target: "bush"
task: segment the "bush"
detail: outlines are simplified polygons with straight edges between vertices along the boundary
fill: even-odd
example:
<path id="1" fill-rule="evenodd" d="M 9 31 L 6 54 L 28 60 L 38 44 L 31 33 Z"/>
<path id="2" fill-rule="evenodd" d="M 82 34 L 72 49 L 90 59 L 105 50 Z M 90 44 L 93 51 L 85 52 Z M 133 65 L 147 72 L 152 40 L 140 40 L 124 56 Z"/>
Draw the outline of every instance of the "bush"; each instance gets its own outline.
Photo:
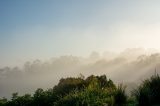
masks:
<path id="1" fill-rule="evenodd" d="M 127 102 L 127 96 L 125 92 L 125 88 L 127 88 L 121 84 L 120 84 L 117 89 L 114 96 L 115 106 L 125 106 Z"/>
<path id="2" fill-rule="evenodd" d="M 153 76 L 149 79 L 145 80 L 137 89 L 133 91 L 133 95 L 135 96 L 139 106 L 147 106 L 160 105 L 160 100 L 159 102 L 160 94 L 160 79 L 159 75 L 155 75 Z"/>

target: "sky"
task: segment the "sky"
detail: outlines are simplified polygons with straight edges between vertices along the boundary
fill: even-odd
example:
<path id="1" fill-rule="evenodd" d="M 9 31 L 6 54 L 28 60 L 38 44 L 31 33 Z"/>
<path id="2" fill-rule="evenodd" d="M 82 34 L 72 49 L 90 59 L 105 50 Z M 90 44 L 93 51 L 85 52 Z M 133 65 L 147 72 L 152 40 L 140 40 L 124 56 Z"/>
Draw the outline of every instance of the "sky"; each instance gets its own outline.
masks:
<path id="1" fill-rule="evenodd" d="M 15 66 L 30 60 L 39 59 L 45 60 L 56 56 L 69 55 L 84 56 L 89 55 L 92 51 L 96 51 L 101 53 L 108 50 L 111 51 L 121 51 L 127 48 L 149 48 L 160 49 L 160 30 L 160 0 L 94 0 L 0 0 L 0 67 L 9 66 Z"/>

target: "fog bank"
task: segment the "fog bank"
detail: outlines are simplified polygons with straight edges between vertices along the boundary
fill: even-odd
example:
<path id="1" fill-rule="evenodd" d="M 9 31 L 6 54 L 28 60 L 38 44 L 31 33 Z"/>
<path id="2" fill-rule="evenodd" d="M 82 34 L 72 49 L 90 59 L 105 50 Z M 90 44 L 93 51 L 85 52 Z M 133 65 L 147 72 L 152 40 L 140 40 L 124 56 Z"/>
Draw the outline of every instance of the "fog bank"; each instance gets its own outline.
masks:
<path id="1" fill-rule="evenodd" d="M 27 93 L 31 93 L 37 89 L 37 88 L 41 88 L 45 89 L 53 87 L 62 77 L 77 77 L 80 73 L 84 75 L 86 77 L 92 74 L 96 75 L 100 75 L 105 74 L 111 79 L 117 83 L 126 83 L 126 84 L 134 86 L 134 84 L 137 84 L 143 80 L 143 79 L 148 77 L 154 74 L 156 69 L 156 73 L 160 73 L 159 68 L 160 70 L 160 53 L 156 51 L 150 50 L 145 50 L 141 48 L 133 48 L 131 49 L 127 49 L 122 52 L 118 53 L 110 52 L 105 52 L 102 54 L 97 53 L 99 52 L 92 52 L 90 56 L 86 57 L 81 57 L 69 55 L 65 56 L 51 58 L 50 60 L 46 61 L 37 60 L 24 63 L 24 64 L 21 68 L 17 67 L 12 68 L 10 67 L 5 67 L 0 69 L 0 97 L 10 97 L 13 92 L 18 92 L 21 94 Z"/>

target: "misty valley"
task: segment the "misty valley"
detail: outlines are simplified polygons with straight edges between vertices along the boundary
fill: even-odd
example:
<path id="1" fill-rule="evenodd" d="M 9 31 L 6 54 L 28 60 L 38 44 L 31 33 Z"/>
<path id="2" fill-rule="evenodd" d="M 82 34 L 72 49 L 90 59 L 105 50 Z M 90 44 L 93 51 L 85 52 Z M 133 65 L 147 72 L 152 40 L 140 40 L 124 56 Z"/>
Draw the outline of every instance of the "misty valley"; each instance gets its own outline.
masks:
<path id="1" fill-rule="evenodd" d="M 160 106 L 160 0 L 0 0 L 0 106 Z"/>
<path id="2" fill-rule="evenodd" d="M 158 52 L 146 50 L 139 48 L 134 48 L 130 49 L 127 49 L 120 53 L 106 52 L 101 55 L 96 52 L 91 53 L 91 55 L 87 57 L 67 56 L 55 57 L 47 61 L 36 60 L 32 62 L 26 62 L 23 67 L 5 67 L 0 69 L 0 105 L 5 106 L 56 106 L 92 106 L 151 106 L 155 102 L 155 105 L 159 104 L 158 100 L 159 96 L 160 81 L 159 79 L 160 55 Z M 154 89 L 156 94 L 152 94 L 153 92 L 149 91 L 150 89 Z M 150 100 L 152 95 L 155 100 L 156 101 Z M 150 99 L 147 101 L 142 99 Z M 154 87 L 156 83 L 156 89 Z M 151 88 L 148 86 L 154 86 Z"/>

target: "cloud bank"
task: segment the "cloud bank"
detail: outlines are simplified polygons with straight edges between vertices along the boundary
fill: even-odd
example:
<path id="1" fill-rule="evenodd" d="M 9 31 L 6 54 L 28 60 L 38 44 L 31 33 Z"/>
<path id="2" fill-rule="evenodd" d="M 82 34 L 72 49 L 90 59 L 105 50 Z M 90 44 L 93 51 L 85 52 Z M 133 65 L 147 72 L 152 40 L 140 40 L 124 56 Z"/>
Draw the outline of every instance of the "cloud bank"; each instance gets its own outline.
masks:
<path id="1" fill-rule="evenodd" d="M 87 77 L 88 76 L 92 74 L 96 75 L 100 75 L 105 74 L 110 78 L 117 83 L 133 83 L 137 84 L 145 78 L 146 78 L 154 74 L 156 69 L 156 73 L 160 73 L 159 68 L 160 70 L 160 53 L 154 50 L 147 50 L 140 48 L 134 48 L 130 49 L 127 49 L 122 52 L 118 53 L 109 52 L 105 52 L 102 54 L 97 53 L 99 52 L 92 52 L 90 56 L 86 57 L 79 57 L 70 55 L 51 58 L 50 60 L 46 61 L 37 60 L 30 62 L 25 62 L 22 68 L 16 67 L 13 68 L 9 67 L 5 67 L 0 69 L 0 97 L 10 97 L 13 92 L 18 92 L 21 94 L 27 93 L 31 93 L 37 89 L 37 88 L 41 88 L 45 89 L 53 87 L 54 85 L 58 83 L 59 79 L 63 77 L 77 77 L 80 73 Z"/>

